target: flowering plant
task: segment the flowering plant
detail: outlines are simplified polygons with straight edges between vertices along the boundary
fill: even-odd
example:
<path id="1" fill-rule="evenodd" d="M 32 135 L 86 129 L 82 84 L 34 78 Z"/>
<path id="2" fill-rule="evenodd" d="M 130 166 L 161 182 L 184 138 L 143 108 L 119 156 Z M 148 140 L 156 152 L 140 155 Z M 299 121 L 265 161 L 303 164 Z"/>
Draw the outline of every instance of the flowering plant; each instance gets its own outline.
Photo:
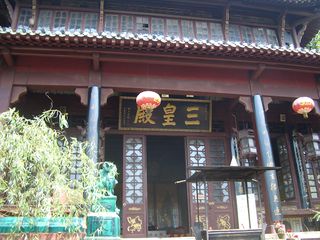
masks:
<path id="1" fill-rule="evenodd" d="M 298 240 L 299 239 L 297 234 L 294 234 L 291 229 L 288 229 L 286 234 L 287 236 L 287 240 Z"/>
<path id="2" fill-rule="evenodd" d="M 274 224 L 274 228 L 277 235 L 279 239 L 285 239 L 286 232 L 285 229 L 285 225 L 283 224 L 279 221 L 275 221 Z"/>

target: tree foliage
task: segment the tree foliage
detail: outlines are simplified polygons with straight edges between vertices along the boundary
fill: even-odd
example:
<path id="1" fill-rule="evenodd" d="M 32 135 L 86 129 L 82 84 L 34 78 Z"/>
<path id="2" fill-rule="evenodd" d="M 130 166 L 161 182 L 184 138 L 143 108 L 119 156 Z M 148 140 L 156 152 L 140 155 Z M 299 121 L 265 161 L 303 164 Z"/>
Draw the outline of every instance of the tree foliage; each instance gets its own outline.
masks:
<path id="1" fill-rule="evenodd" d="M 307 46 L 308 48 L 313 49 L 320 50 L 320 30 L 310 42 Z"/>
<path id="2" fill-rule="evenodd" d="M 63 135 L 63 130 L 68 126 L 66 116 L 57 110 L 52 110 L 46 111 L 32 119 L 28 119 L 20 115 L 13 109 L 5 112 L 0 115 L 0 208 L 10 205 L 15 209 L 16 216 L 73 216 L 83 216 L 89 211 L 90 207 L 97 199 L 99 189 L 95 187 L 98 174 L 96 166 L 86 154 L 85 151 L 87 146 L 76 139 L 68 139 Z M 74 158 L 76 157 L 81 167 L 77 170 L 80 176 L 79 180 L 69 178 L 71 171 L 75 171 Z"/>

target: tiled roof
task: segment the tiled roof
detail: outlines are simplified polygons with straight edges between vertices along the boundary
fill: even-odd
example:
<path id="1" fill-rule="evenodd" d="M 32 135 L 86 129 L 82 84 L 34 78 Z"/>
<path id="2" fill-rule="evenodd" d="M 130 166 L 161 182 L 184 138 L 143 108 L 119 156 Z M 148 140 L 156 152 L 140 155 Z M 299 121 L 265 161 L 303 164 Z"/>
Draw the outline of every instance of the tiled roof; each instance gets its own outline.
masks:
<path id="1" fill-rule="evenodd" d="M 10 28 L 0 28 L 0 47 L 21 46 L 56 48 L 67 48 L 101 50 L 115 49 L 120 50 L 144 52 L 154 52 L 168 54 L 174 54 L 199 56 L 218 57 L 237 59 L 258 60 L 265 61 L 293 63 L 318 66 L 320 65 L 320 52 L 313 50 L 298 48 L 289 48 L 267 45 L 249 44 L 236 42 L 210 41 L 204 41 L 194 40 L 184 41 L 179 39 L 167 38 L 151 35 L 143 35 L 127 33 L 118 34 L 116 33 L 104 33 L 100 34 L 94 33 L 68 33 L 32 31 L 23 29 L 14 31 Z"/>
<path id="2" fill-rule="evenodd" d="M 273 4 L 284 5 L 288 5 L 300 7 L 309 7 L 318 6 L 320 5 L 320 1 L 318 0 L 244 0 L 244 2 L 249 2 L 253 3 L 254 2 L 258 2 L 266 4 Z"/>

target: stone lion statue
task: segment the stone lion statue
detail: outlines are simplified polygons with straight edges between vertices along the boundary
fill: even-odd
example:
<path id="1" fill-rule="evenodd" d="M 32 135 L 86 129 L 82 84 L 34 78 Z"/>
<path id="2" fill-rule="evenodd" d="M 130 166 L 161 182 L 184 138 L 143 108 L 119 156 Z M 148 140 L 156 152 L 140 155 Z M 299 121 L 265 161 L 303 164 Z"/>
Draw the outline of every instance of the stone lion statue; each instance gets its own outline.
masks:
<path id="1" fill-rule="evenodd" d="M 98 183 L 98 188 L 102 189 L 105 193 L 106 196 L 114 196 L 114 189 L 115 185 L 119 182 L 116 180 L 117 172 L 117 168 L 115 164 L 111 162 L 104 162 L 102 165 L 101 169 L 99 170 L 100 180 Z"/>

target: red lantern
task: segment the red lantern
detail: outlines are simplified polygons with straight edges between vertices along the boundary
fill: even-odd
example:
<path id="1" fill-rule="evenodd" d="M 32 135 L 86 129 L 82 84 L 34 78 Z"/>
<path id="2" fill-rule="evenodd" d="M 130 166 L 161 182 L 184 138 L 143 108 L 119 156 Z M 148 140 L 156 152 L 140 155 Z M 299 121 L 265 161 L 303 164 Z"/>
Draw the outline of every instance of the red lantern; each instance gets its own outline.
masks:
<path id="1" fill-rule="evenodd" d="M 142 92 L 137 96 L 136 101 L 137 104 L 142 110 L 151 111 L 160 105 L 161 101 L 160 95 L 155 92 L 151 91 L 145 91 L 143 92 Z"/>
<path id="2" fill-rule="evenodd" d="M 308 118 L 308 113 L 313 110 L 314 106 L 315 106 L 314 102 L 311 98 L 307 97 L 299 97 L 294 101 L 292 105 L 292 109 L 296 112 L 303 115 L 304 118 Z"/>

